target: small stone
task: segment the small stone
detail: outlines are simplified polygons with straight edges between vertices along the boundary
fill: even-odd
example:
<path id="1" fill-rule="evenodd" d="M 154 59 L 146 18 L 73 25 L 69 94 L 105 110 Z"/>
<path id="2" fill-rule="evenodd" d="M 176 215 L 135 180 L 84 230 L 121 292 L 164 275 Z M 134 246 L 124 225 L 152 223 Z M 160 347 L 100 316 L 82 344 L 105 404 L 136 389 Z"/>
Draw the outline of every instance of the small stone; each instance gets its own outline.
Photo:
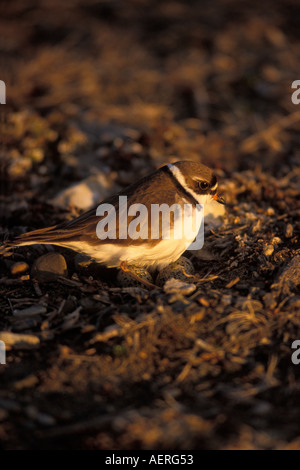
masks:
<path id="1" fill-rule="evenodd" d="M 47 311 L 46 307 L 43 307 L 45 306 L 38 304 L 34 304 L 36 305 L 31 305 L 31 306 L 25 309 L 19 310 L 17 309 L 13 310 L 13 315 L 20 318 L 46 313 Z"/>
<path id="2" fill-rule="evenodd" d="M 192 293 L 196 290 L 196 285 L 194 284 L 183 282 L 178 279 L 176 279 L 172 278 L 167 281 L 164 286 L 164 291 L 168 294 L 175 294 L 173 293 L 184 295 L 188 295 Z"/>
<path id="3" fill-rule="evenodd" d="M 71 186 L 62 191 L 50 201 L 55 206 L 64 208 L 68 206 L 72 205 L 83 210 L 89 210 L 105 198 L 112 194 L 115 189 L 114 183 L 109 176 L 104 173 L 97 173 L 97 174 L 90 176 L 82 181 Z"/>
<path id="4" fill-rule="evenodd" d="M 274 251 L 274 246 L 272 245 L 266 245 L 264 248 L 264 255 L 267 256 L 267 257 L 272 255 Z"/>
<path id="5" fill-rule="evenodd" d="M 31 272 L 31 276 L 36 279 L 40 282 L 46 282 L 55 281 L 59 276 L 68 277 L 67 265 L 64 257 L 59 253 L 55 252 L 51 252 L 41 256 L 34 262 Z"/>
<path id="6" fill-rule="evenodd" d="M 266 212 L 267 215 L 269 216 L 273 216 L 275 213 L 275 211 L 273 207 L 269 207 Z"/>
<path id="7" fill-rule="evenodd" d="M 288 223 L 286 227 L 286 229 L 285 234 L 286 238 L 291 238 L 293 235 L 293 228 L 292 224 Z"/>
<path id="8" fill-rule="evenodd" d="M 23 274 L 27 271 L 29 270 L 29 265 L 25 262 L 16 262 L 10 267 L 10 271 L 12 275 L 17 276 Z"/>

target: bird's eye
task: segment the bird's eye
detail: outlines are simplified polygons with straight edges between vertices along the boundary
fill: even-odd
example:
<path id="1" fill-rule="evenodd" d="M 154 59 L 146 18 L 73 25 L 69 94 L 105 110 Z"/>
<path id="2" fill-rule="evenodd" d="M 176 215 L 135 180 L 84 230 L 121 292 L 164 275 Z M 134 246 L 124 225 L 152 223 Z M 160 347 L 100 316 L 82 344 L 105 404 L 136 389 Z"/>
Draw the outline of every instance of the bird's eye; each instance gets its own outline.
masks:
<path id="1" fill-rule="evenodd" d="M 200 186 L 201 190 L 205 190 L 209 187 L 209 183 L 205 181 L 200 181 L 199 184 L 199 188 Z"/>

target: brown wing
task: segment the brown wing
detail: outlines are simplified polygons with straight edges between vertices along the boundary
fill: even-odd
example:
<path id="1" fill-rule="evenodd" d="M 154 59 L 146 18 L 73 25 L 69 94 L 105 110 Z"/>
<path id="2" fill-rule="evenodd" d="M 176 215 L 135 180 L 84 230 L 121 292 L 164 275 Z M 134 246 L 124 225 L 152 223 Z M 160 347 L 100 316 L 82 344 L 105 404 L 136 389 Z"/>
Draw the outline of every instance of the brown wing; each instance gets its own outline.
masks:
<path id="1" fill-rule="evenodd" d="M 20 244 L 30 244 L 34 243 L 51 244 L 62 244 L 66 246 L 69 243 L 82 240 L 92 245 L 100 243 L 96 231 L 97 224 L 104 218 L 96 215 L 97 208 L 93 208 L 80 216 L 70 221 L 53 226 L 29 232 L 18 237 L 7 245 L 12 246 L 16 246 Z M 166 202 L 171 205 L 179 202 L 175 185 L 167 173 L 157 171 L 145 178 L 123 190 L 118 194 L 103 201 L 101 204 L 110 204 L 115 208 L 116 214 L 116 220 L 119 220 L 119 196 L 127 196 L 128 206 L 135 204 L 142 204 L 148 207 L 152 204 L 159 204 Z M 141 230 L 147 225 L 150 231 L 150 210 L 147 217 L 140 217 Z M 116 232 L 116 238 L 121 242 L 125 244 L 129 241 L 126 239 L 119 240 L 119 228 L 117 225 Z M 135 216 L 128 216 L 127 221 L 127 228 L 135 217 Z M 130 239 L 130 243 L 139 244 L 144 240 L 139 239 L 135 240 Z M 111 238 L 107 238 L 106 240 L 102 240 L 102 243 L 111 243 Z M 163 188 L 168 187 L 162 191 L 154 188 Z"/>

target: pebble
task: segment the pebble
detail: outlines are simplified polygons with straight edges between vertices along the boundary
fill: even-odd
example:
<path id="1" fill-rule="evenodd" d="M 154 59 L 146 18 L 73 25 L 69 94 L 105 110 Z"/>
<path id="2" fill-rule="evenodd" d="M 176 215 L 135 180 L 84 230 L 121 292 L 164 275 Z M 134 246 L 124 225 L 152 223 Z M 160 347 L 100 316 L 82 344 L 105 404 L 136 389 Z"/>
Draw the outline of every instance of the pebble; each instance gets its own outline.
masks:
<path id="1" fill-rule="evenodd" d="M 266 245 L 264 248 L 264 252 L 265 256 L 271 256 L 273 254 L 274 250 L 274 246 L 272 245 Z"/>
<path id="2" fill-rule="evenodd" d="M 13 316 L 21 318 L 46 313 L 47 311 L 46 307 L 43 307 L 45 306 L 38 304 L 34 304 L 36 305 L 32 305 L 29 307 L 21 310 L 15 309 L 13 311 Z"/>
<path id="3" fill-rule="evenodd" d="M 10 268 L 10 270 L 11 274 L 15 276 L 23 274 L 27 271 L 29 270 L 29 265 L 25 262 L 15 262 Z"/>
<path id="4" fill-rule="evenodd" d="M 40 282 L 44 282 L 55 281 L 59 276 L 68 277 L 67 265 L 64 257 L 59 253 L 55 252 L 51 252 L 41 256 L 37 258 L 32 267 L 31 272 L 31 276 L 36 279 Z"/>
<path id="5" fill-rule="evenodd" d="M 286 229 L 285 234 L 286 238 L 291 238 L 293 235 L 293 228 L 292 224 L 288 223 L 286 226 Z"/>
<path id="6" fill-rule="evenodd" d="M 273 207 L 269 207 L 266 212 L 267 215 L 269 216 L 273 216 L 275 213 L 275 211 Z"/>
<path id="7" fill-rule="evenodd" d="M 196 290 L 196 285 L 194 284 L 184 282 L 178 279 L 176 279 L 172 278 L 167 281 L 164 286 L 164 291 L 168 294 L 178 293 L 182 295 L 188 295 L 192 293 Z"/>
<path id="8" fill-rule="evenodd" d="M 113 181 L 111 180 L 109 176 L 104 173 L 99 173 L 89 177 L 74 185 L 62 191 L 50 201 L 55 206 L 64 208 L 68 206 L 72 205 L 83 210 L 88 210 L 92 208 L 102 200 L 112 194 L 116 188 Z"/>

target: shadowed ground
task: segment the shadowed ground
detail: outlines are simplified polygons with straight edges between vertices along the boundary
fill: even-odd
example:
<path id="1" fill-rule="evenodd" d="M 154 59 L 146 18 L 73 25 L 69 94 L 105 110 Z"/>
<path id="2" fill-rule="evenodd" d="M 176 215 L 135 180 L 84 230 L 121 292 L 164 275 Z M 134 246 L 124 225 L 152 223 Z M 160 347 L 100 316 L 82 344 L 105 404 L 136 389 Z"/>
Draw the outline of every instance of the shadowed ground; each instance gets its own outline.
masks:
<path id="1" fill-rule="evenodd" d="M 291 102 L 292 81 L 299 79 L 300 44 L 299 39 L 300 7 L 298 1 L 273 2 L 201 1 L 76 1 L 72 2 L 23 0 L 8 3 L 0 19 L 1 77 L 7 85 L 7 105 L 1 105 L 1 239 L 56 223 L 79 214 L 80 208 L 64 198 L 54 206 L 58 194 L 73 184 L 99 180 L 103 198 L 163 164 L 182 159 L 197 160 L 215 169 L 228 207 L 222 225 L 207 229 L 204 249 L 192 258 L 196 273 L 193 282 L 196 287 L 192 295 L 120 286 L 115 272 L 81 264 L 72 252 L 60 250 L 67 262 L 68 274 L 50 282 L 34 281 L 29 269 L 48 248 L 34 247 L 18 248 L 11 257 L 0 259 L 0 330 L 27 336 L 16 343 L 16 336 L 6 337 L 7 365 L 0 365 L 0 441 L 3 449 L 141 449 L 299 449 L 299 367 L 291 362 L 292 342 L 300 338 L 300 278 L 299 243 L 300 158 L 299 143 L 300 108 Z M 13 271 L 16 262 L 28 263 L 28 273 Z M 19 316 L 15 311 L 34 307 L 34 314 Z M 81 196 L 82 208 L 89 205 L 91 194 L 88 189 L 85 197 Z"/>

